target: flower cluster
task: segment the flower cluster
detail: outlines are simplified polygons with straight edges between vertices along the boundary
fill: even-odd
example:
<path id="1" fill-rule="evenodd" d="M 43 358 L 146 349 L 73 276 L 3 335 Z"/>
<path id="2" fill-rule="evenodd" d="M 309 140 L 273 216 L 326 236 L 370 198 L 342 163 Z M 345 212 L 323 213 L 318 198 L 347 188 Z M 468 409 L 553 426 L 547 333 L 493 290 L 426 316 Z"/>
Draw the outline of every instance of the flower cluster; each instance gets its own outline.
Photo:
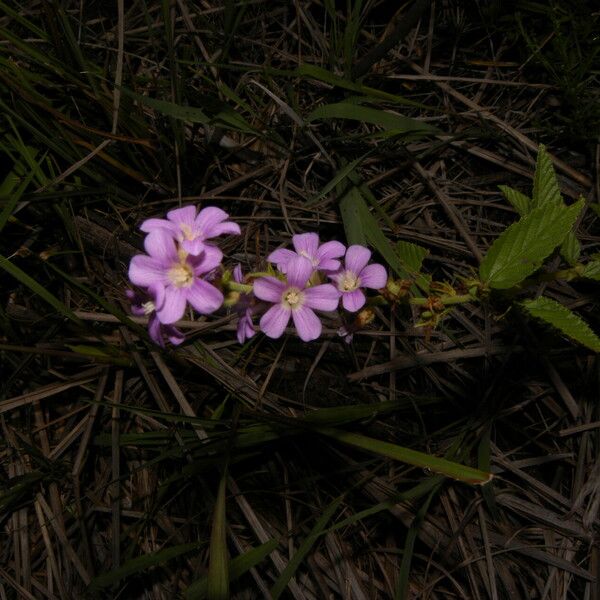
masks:
<path id="1" fill-rule="evenodd" d="M 189 304 L 199 314 L 210 314 L 225 305 L 234 309 L 238 317 L 237 339 L 241 344 L 254 335 L 253 317 L 261 313 L 259 327 L 269 338 L 280 338 L 291 320 L 301 340 L 310 341 L 318 338 L 322 331 L 322 323 L 315 311 L 330 312 L 341 306 L 350 313 L 356 313 L 366 305 L 365 289 L 383 289 L 387 282 L 387 272 L 381 264 L 369 264 L 372 252 L 363 246 L 353 244 L 347 248 L 337 240 L 320 243 L 318 233 L 294 234 L 292 241 L 294 251 L 283 247 L 271 253 L 267 260 L 276 267 L 268 273 L 249 273 L 244 276 L 239 264 L 231 272 L 222 267 L 223 253 L 209 240 L 224 234 L 240 234 L 240 227 L 228 219 L 228 214 L 216 207 L 208 207 L 198 212 L 193 205 L 169 211 L 166 219 L 148 219 L 140 227 L 147 235 L 144 241 L 145 254 L 134 256 L 129 267 L 129 280 L 142 289 L 142 293 L 128 292 L 134 314 L 148 316 L 149 333 L 153 340 L 163 346 L 165 337 L 174 344 L 182 343 L 184 335 L 172 325 L 182 318 Z"/>
<path id="2" fill-rule="evenodd" d="M 149 316 L 149 335 L 160 345 L 164 344 L 163 336 L 167 335 L 172 343 L 180 343 L 184 338 L 177 329 L 174 334 L 172 324 L 183 318 L 188 302 L 199 314 L 211 314 L 222 306 L 224 299 L 222 291 L 211 283 L 211 277 L 221 264 L 223 256 L 220 249 L 207 241 L 223 234 L 240 234 L 240 226 L 228 220 L 227 212 L 215 207 L 206 207 L 198 213 L 194 205 L 168 211 L 166 219 L 148 219 L 140 227 L 147 234 L 144 241 L 145 254 L 133 256 L 129 269 L 129 280 L 143 290 L 149 299 L 141 305 L 134 304 L 134 313 L 140 311 Z"/>

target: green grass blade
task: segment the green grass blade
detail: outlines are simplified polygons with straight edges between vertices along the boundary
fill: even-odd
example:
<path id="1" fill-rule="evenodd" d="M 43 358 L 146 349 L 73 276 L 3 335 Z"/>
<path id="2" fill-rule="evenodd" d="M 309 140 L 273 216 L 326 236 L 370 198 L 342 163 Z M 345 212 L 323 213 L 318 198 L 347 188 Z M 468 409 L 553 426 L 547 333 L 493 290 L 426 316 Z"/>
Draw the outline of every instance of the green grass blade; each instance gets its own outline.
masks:
<path id="1" fill-rule="evenodd" d="M 319 432 L 340 442 L 356 447 L 409 464 L 432 471 L 463 482 L 475 485 L 485 484 L 493 478 L 492 474 L 441 458 L 386 442 L 367 437 L 362 435 L 330 428 L 316 428 Z"/>
<path id="2" fill-rule="evenodd" d="M 440 132 L 437 128 L 412 118 L 407 117 L 368 107 L 347 102 L 341 102 L 321 106 L 314 110 L 307 118 L 307 122 L 312 122 L 318 120 L 340 119 L 357 121 L 382 127 L 385 131 L 397 133 L 413 133 L 434 134 Z"/>
<path id="3" fill-rule="evenodd" d="M 278 545 L 278 541 L 273 539 L 255 548 L 253 548 L 242 555 L 235 557 L 229 564 L 229 579 L 230 583 L 239 578 L 266 558 Z M 208 592 L 208 579 L 205 577 L 192 583 L 184 593 L 185 600 L 204 600 Z"/>
<path id="4" fill-rule="evenodd" d="M 196 542 L 178 545 L 147 555 L 140 556 L 132 559 L 126 562 L 119 568 L 95 577 L 91 582 L 88 588 L 88 592 L 96 592 L 114 585 L 126 578 L 132 575 L 143 572 L 150 568 L 167 562 L 182 555 L 202 547 L 205 544 Z"/>

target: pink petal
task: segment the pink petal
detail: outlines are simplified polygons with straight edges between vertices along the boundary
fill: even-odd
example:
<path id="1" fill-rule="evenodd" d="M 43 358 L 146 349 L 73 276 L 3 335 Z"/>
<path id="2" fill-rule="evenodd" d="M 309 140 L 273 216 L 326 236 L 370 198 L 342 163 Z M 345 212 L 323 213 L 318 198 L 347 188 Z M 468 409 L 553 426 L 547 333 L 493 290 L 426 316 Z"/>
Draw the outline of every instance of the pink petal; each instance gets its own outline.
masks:
<path id="1" fill-rule="evenodd" d="M 156 229 L 148 234 L 144 241 L 144 247 L 147 253 L 151 256 L 162 260 L 165 262 L 177 262 L 178 259 L 175 241 L 170 232 L 164 229 Z"/>
<path id="2" fill-rule="evenodd" d="M 260 329 L 269 337 L 275 339 L 281 337 L 289 321 L 291 310 L 286 308 L 279 304 L 273 306 L 261 317 L 260 324 Z"/>
<path id="3" fill-rule="evenodd" d="M 233 272 L 233 280 L 238 283 L 242 283 L 243 281 L 243 275 L 241 266 L 239 263 L 234 267 Z"/>
<path id="4" fill-rule="evenodd" d="M 339 303 L 340 293 L 332 284 L 322 284 L 304 290 L 304 305 L 312 309 L 327 311 L 331 311 L 336 309 Z"/>
<path id="5" fill-rule="evenodd" d="M 199 233 L 203 239 L 206 239 L 220 235 L 221 231 L 218 227 L 221 222 L 226 220 L 229 215 L 221 209 L 216 207 L 206 207 L 200 211 L 195 220 L 194 227 L 194 231 Z"/>
<path id="6" fill-rule="evenodd" d="M 285 274 L 286 270 L 287 264 L 290 260 L 298 255 L 294 252 L 288 249 L 283 248 L 274 251 L 268 256 L 267 261 L 277 265 L 278 269 Z"/>
<path id="7" fill-rule="evenodd" d="M 310 260 L 301 256 L 296 256 L 287 263 L 286 271 L 288 283 L 289 285 L 303 289 L 308 281 L 314 270 L 314 269 Z"/>
<path id="8" fill-rule="evenodd" d="M 311 259 L 312 260 L 316 258 L 319 242 L 319 236 L 315 233 L 305 233 L 303 234 L 297 234 L 292 237 L 292 243 L 297 253 Z"/>
<path id="9" fill-rule="evenodd" d="M 362 271 L 369 261 L 371 256 L 371 251 L 365 247 L 360 245 L 352 245 L 347 250 L 345 260 L 346 269 L 358 275 Z"/>
<path id="10" fill-rule="evenodd" d="M 360 286 L 375 289 L 380 289 L 386 286 L 387 280 L 387 273 L 385 268 L 379 264 L 369 264 L 359 274 L 360 282 Z"/>
<path id="11" fill-rule="evenodd" d="M 160 308 L 164 304 L 165 298 L 165 288 L 163 285 L 154 283 L 155 284 L 150 285 L 148 291 L 156 308 Z"/>
<path id="12" fill-rule="evenodd" d="M 187 290 L 187 299 L 194 309 L 201 314 L 209 314 L 219 309 L 223 303 L 223 294 L 217 288 L 203 280 L 196 280 Z"/>
<path id="13" fill-rule="evenodd" d="M 181 247 L 188 253 L 193 256 L 200 255 L 205 248 L 204 242 L 200 238 L 196 238 L 192 240 L 186 239 L 181 242 Z"/>
<path id="14" fill-rule="evenodd" d="M 189 205 L 184 207 L 171 210 L 167 214 L 167 219 L 178 226 L 185 225 L 192 229 L 196 215 L 196 207 L 193 205 Z"/>
<path id="15" fill-rule="evenodd" d="M 312 310 L 305 306 L 304 306 L 292 311 L 292 317 L 299 336 L 303 341 L 307 342 L 316 339 L 320 336 L 322 329 L 322 325 L 320 320 Z"/>
<path id="16" fill-rule="evenodd" d="M 261 300 L 274 303 L 279 303 L 281 299 L 284 290 L 286 286 L 283 282 L 273 277 L 268 276 L 256 279 L 253 284 L 253 291 L 255 296 Z"/>
<path id="17" fill-rule="evenodd" d="M 355 312 L 359 310 L 365 303 L 366 299 L 364 293 L 359 289 L 354 290 L 354 291 L 342 294 L 342 302 L 345 309 L 350 312 Z"/>
<path id="18" fill-rule="evenodd" d="M 161 323 L 154 313 L 150 318 L 148 322 L 148 332 L 151 339 L 158 345 L 163 348 L 165 347 L 161 327 Z"/>
<path id="19" fill-rule="evenodd" d="M 332 272 L 336 271 L 340 269 L 341 264 L 339 260 L 331 259 L 322 259 L 318 265 L 318 269 L 322 271 Z"/>
<path id="20" fill-rule="evenodd" d="M 169 231 L 175 238 L 179 233 L 179 227 L 173 223 L 165 219 L 151 218 L 144 221 L 140 226 L 140 230 L 147 233 L 154 231 L 158 229 L 164 229 Z"/>
<path id="21" fill-rule="evenodd" d="M 179 288 L 172 286 L 168 286 L 165 291 L 165 301 L 162 307 L 155 313 L 162 324 L 171 324 L 181 319 L 184 314 L 186 306 L 186 294 L 187 290 L 184 288 Z"/>
<path id="22" fill-rule="evenodd" d="M 329 259 L 333 259 L 338 258 L 344 256 L 346 251 L 346 247 L 342 243 L 338 241 L 330 241 L 321 245 L 318 250 L 316 254 L 316 258 L 321 262 Z M 322 268 L 321 264 L 319 268 Z"/>
<path id="23" fill-rule="evenodd" d="M 222 261 L 223 255 L 222 251 L 218 248 L 209 244 L 206 244 L 202 253 L 197 257 L 188 257 L 189 262 L 193 265 L 195 275 L 202 275 L 211 271 L 220 265 Z"/>
<path id="24" fill-rule="evenodd" d="M 232 221 L 225 221 L 227 222 L 220 223 L 211 227 L 209 233 L 204 232 L 205 238 L 210 238 L 228 234 L 229 235 L 241 235 L 241 230 L 240 225 Z"/>
<path id="25" fill-rule="evenodd" d="M 167 335 L 170 342 L 175 345 L 180 345 L 185 339 L 184 334 L 172 325 L 164 326 L 164 331 Z"/>
<path id="26" fill-rule="evenodd" d="M 133 284 L 142 287 L 147 287 L 158 283 L 164 285 L 168 284 L 167 269 L 163 261 L 146 255 L 136 255 L 131 260 L 129 268 L 128 277 Z"/>

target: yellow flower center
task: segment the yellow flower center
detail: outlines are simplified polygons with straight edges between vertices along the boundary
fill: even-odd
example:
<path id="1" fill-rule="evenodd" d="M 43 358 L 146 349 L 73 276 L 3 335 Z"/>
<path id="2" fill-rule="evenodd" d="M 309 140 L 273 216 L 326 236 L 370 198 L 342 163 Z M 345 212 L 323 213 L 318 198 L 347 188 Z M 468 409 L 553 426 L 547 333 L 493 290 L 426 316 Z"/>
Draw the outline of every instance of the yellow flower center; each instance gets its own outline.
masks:
<path id="1" fill-rule="evenodd" d="M 302 303 L 304 296 L 301 290 L 297 288 L 291 287 L 284 292 L 282 300 L 284 305 L 291 309 L 298 308 Z"/>
<path id="2" fill-rule="evenodd" d="M 180 224 L 181 229 L 185 240 L 193 241 L 197 236 L 196 235 L 192 230 L 190 226 L 186 224 Z"/>
<path id="3" fill-rule="evenodd" d="M 360 280 L 358 276 L 350 271 L 346 271 L 341 279 L 338 287 L 342 291 L 348 292 L 356 290 L 360 284 Z"/>
<path id="4" fill-rule="evenodd" d="M 168 272 L 168 277 L 172 284 L 177 287 L 188 287 L 192 285 L 194 278 L 193 270 L 189 264 L 183 262 L 174 265 Z"/>

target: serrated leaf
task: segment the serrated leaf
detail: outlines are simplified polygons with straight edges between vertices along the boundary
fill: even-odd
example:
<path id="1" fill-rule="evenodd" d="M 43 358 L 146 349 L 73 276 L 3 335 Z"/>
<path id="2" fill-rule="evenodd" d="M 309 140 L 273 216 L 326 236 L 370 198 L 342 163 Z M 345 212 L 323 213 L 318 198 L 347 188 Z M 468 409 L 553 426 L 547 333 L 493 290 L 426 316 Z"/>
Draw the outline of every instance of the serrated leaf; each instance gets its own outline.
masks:
<path id="1" fill-rule="evenodd" d="M 396 245 L 396 250 L 399 257 L 406 267 L 415 272 L 419 272 L 421 268 L 424 259 L 429 252 L 427 249 L 413 243 L 405 241 L 399 241 Z"/>
<path id="2" fill-rule="evenodd" d="M 540 144 L 539 148 L 534 179 L 532 202 L 532 208 L 562 204 L 560 190 L 551 159 L 544 146 Z"/>
<path id="3" fill-rule="evenodd" d="M 593 260 L 585 265 L 582 275 L 585 278 L 600 281 L 600 260 Z"/>
<path id="4" fill-rule="evenodd" d="M 531 199 L 524 194 L 508 186 L 501 185 L 499 188 L 503 194 L 520 216 L 525 216 L 531 209 Z"/>
<path id="5" fill-rule="evenodd" d="M 583 206 L 584 201 L 580 200 L 572 206 L 566 207 L 561 203 L 534 208 L 529 214 L 507 228 L 492 245 L 481 263 L 479 271 L 481 279 L 492 288 L 505 289 L 515 286 L 537 270 L 545 259 L 559 246 L 570 231 Z"/>
<path id="6" fill-rule="evenodd" d="M 600 352 L 600 337 L 594 333 L 587 323 L 577 315 L 561 304 L 551 299 L 544 297 L 540 297 L 533 300 L 528 300 L 521 303 L 524 308 L 534 317 L 540 319 L 556 328 L 568 337 L 596 352 Z"/>
<path id="7" fill-rule="evenodd" d="M 575 265 L 579 259 L 581 251 L 581 247 L 579 242 L 573 231 L 570 231 L 567 235 L 561 246 L 560 253 L 567 263 L 571 265 Z"/>
<path id="8" fill-rule="evenodd" d="M 154 553 L 137 557 L 126 562 L 119 568 L 104 574 L 100 575 L 92 580 L 88 588 L 88 592 L 95 592 L 105 588 L 110 587 L 125 578 L 166 562 L 181 555 L 201 547 L 203 543 L 189 543 L 171 547 Z"/>
<path id="9" fill-rule="evenodd" d="M 317 120 L 332 119 L 341 119 L 358 121 L 363 123 L 367 123 L 381 127 L 385 130 L 401 133 L 409 132 L 432 133 L 439 133 L 438 129 L 426 123 L 411 118 L 381 110 L 363 106 L 348 102 L 337 103 L 324 105 L 318 107 L 308 116 L 307 121 L 310 122 Z"/>

